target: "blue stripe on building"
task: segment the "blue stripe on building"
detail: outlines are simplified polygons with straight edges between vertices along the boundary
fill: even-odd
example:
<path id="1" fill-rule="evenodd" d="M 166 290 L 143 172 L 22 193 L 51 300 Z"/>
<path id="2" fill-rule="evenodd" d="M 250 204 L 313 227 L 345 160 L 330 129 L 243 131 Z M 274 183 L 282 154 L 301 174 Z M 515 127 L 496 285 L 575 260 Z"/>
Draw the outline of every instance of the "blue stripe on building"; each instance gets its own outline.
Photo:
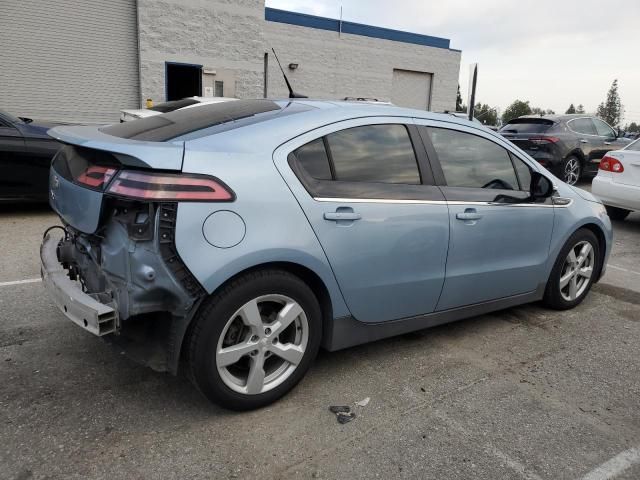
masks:
<path id="1" fill-rule="evenodd" d="M 450 40 L 443 38 L 378 27 L 358 23 L 342 21 L 342 32 L 357 35 L 400 42 L 446 49 L 450 49 Z M 265 10 L 265 20 L 269 21 L 330 31 L 340 32 L 340 20 L 300 13 L 276 9 L 267 7 Z"/>

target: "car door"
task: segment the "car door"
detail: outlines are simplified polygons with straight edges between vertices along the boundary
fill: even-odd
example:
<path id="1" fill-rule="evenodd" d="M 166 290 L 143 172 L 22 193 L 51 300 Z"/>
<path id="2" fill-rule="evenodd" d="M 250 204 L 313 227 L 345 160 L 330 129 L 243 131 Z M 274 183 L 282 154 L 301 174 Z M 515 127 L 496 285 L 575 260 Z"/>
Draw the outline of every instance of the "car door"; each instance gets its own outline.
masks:
<path id="1" fill-rule="evenodd" d="M 445 281 L 437 307 L 438 311 L 480 303 L 535 291 L 544 281 L 544 271 L 547 261 L 553 225 L 554 211 L 551 203 L 535 203 L 530 198 L 531 166 L 506 148 L 506 143 L 487 132 L 466 127 L 434 122 L 419 129 L 427 147 L 436 178 L 449 205 L 450 235 Z"/>
<path id="2" fill-rule="evenodd" d="M 592 118 L 599 140 L 598 147 L 593 150 L 593 159 L 599 161 L 609 151 L 620 149 L 629 144 L 627 142 L 617 138 L 616 132 L 605 122 L 597 118 Z"/>
<path id="3" fill-rule="evenodd" d="M 21 194 L 23 186 L 19 177 L 20 166 L 25 152 L 25 142 L 21 133 L 16 127 L 0 118 L 0 198 L 15 198 Z"/>
<path id="4" fill-rule="evenodd" d="M 567 124 L 570 130 L 575 133 L 578 139 L 578 146 L 581 150 L 587 162 L 589 162 L 593 159 L 594 152 L 600 147 L 600 140 L 590 117 L 571 119 Z"/>
<path id="5" fill-rule="evenodd" d="M 382 322 L 434 312 L 443 285 L 449 232 L 448 210 L 442 192 L 436 187 L 418 134 L 410 119 L 390 117 L 375 117 L 337 123 L 306 134 L 279 148 L 274 154 L 276 164 L 305 213 L 325 252 L 352 316 L 363 322 Z"/>

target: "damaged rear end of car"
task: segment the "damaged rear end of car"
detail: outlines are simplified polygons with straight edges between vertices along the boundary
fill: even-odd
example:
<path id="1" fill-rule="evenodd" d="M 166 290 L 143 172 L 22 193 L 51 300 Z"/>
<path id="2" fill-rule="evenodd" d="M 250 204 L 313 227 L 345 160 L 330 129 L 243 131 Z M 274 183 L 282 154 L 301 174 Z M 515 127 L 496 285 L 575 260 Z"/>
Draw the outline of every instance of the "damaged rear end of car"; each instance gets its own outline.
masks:
<path id="1" fill-rule="evenodd" d="M 50 175 L 50 204 L 62 221 L 62 226 L 49 229 L 45 234 L 41 248 L 42 277 L 46 288 L 62 312 L 77 325 L 125 350 L 128 355 L 158 371 L 177 372 L 180 347 L 175 341 L 183 337 L 191 316 L 206 292 L 181 259 L 174 243 L 178 202 L 232 202 L 235 194 L 216 177 L 181 173 L 184 142 L 150 142 L 117 137 L 92 127 L 64 127 L 50 131 L 52 136 L 65 144 L 53 160 Z"/>

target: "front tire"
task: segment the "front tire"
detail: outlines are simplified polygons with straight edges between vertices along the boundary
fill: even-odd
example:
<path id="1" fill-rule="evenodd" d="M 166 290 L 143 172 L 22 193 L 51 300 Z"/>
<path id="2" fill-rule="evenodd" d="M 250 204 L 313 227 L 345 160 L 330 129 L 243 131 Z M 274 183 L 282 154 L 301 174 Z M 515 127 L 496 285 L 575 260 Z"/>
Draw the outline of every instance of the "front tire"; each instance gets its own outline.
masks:
<path id="1" fill-rule="evenodd" d="M 548 307 L 560 310 L 564 310 L 573 308 L 581 303 L 588 293 L 596 276 L 600 271 L 600 248 L 599 243 L 594 233 L 586 229 L 580 229 L 569 238 L 560 252 L 557 258 L 546 286 L 543 302 Z"/>
<path id="2" fill-rule="evenodd" d="M 611 220 L 619 221 L 623 221 L 630 214 L 630 210 L 605 205 L 607 213 Z"/>
<path id="3" fill-rule="evenodd" d="M 228 285 L 205 301 L 195 318 L 189 346 L 189 366 L 192 380 L 201 392 L 211 401 L 231 410 L 250 410 L 270 404 L 290 391 L 301 379 L 309 368 L 319 349 L 322 332 L 322 315 L 318 301 L 308 285 L 299 278 L 283 270 L 264 270 L 247 274 L 231 281 Z"/>

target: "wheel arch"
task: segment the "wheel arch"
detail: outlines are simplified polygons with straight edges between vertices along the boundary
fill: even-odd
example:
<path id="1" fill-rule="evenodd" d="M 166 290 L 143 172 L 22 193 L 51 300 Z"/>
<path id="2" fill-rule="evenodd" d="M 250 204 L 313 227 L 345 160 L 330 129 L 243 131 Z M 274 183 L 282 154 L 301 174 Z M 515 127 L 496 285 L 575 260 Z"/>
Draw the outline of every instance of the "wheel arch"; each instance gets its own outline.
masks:
<path id="1" fill-rule="evenodd" d="M 598 241 L 599 247 L 599 256 L 598 269 L 594 283 L 599 281 L 603 270 L 604 263 L 606 256 L 606 247 L 607 247 L 605 234 L 602 228 L 598 225 L 594 223 L 587 223 L 580 226 L 576 231 L 582 229 L 586 229 L 592 232 L 596 237 Z"/>
<path id="2" fill-rule="evenodd" d="M 270 261 L 248 267 L 236 273 L 223 282 L 213 291 L 205 296 L 204 298 L 210 297 L 226 287 L 230 283 L 238 278 L 256 271 L 265 270 L 282 270 L 294 275 L 302 280 L 309 286 L 319 302 L 322 314 L 322 334 L 321 343 L 323 345 L 332 327 L 334 307 L 328 287 L 319 275 L 308 267 L 298 263 L 287 261 Z M 187 350 L 187 347 L 190 341 L 191 331 L 194 323 L 193 319 L 197 313 L 201 306 L 201 302 L 190 317 L 184 334 L 181 339 L 175 339 L 180 347 L 177 357 L 183 356 Z"/>

